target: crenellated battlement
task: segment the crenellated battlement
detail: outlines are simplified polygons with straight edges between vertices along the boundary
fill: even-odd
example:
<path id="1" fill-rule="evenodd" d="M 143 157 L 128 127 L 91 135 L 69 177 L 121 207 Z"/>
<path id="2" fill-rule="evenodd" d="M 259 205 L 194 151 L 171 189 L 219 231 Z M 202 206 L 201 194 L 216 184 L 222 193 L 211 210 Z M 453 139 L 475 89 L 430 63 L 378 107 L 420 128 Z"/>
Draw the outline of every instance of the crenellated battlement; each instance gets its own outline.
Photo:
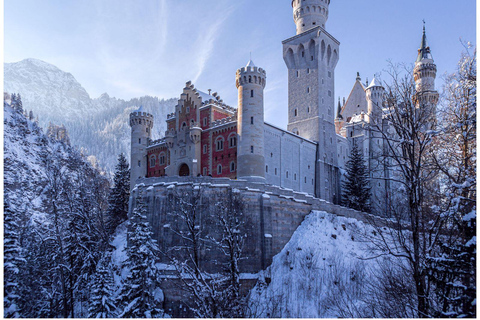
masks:
<path id="1" fill-rule="evenodd" d="M 264 89 L 266 85 L 266 72 L 264 69 L 254 66 L 246 66 L 248 67 L 243 67 L 237 70 L 236 75 L 236 84 L 237 88 L 248 84 L 252 85 L 256 84 L 262 86 Z"/>
<path id="2" fill-rule="evenodd" d="M 294 21 L 296 25 L 298 35 L 310 29 L 320 26 L 324 29 L 327 20 L 329 12 L 328 7 L 330 3 L 330 0 L 292 0 L 293 15 Z"/>

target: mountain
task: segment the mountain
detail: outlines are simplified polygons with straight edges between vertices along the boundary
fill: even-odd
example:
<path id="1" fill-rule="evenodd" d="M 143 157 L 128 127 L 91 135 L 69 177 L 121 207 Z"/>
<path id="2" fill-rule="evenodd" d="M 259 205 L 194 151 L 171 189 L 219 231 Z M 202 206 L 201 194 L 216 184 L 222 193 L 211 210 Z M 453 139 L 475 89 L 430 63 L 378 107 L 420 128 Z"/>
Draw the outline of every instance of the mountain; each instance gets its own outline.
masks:
<path id="1" fill-rule="evenodd" d="M 153 134 L 154 139 L 160 138 L 166 130 L 165 118 L 167 114 L 173 112 L 177 99 L 160 99 L 156 97 L 147 96 L 132 99 L 128 101 L 111 97 L 106 92 L 97 98 L 92 99 L 87 92 L 75 78 L 72 74 L 63 71 L 55 66 L 43 61 L 35 59 L 26 59 L 15 63 L 5 63 L 4 82 L 4 91 L 11 93 L 20 93 L 24 109 L 31 111 L 39 118 L 39 126 L 46 128 L 50 122 L 57 124 L 64 124 L 68 131 L 72 145 L 78 146 L 84 153 L 96 156 L 100 166 L 105 167 L 107 171 L 112 172 L 116 163 L 117 155 L 123 151 L 129 158 L 130 152 L 130 129 L 128 123 L 129 113 L 142 105 L 146 111 L 152 113 L 156 119 Z"/>

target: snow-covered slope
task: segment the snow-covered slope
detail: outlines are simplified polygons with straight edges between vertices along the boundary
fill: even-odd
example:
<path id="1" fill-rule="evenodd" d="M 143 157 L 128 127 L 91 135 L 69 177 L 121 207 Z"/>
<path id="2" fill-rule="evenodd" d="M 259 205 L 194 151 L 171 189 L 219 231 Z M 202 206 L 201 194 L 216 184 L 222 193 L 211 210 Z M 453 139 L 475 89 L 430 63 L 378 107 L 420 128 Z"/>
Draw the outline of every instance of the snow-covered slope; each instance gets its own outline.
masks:
<path id="1" fill-rule="evenodd" d="M 122 152 L 130 156 L 130 129 L 128 123 L 129 113 L 142 105 L 146 111 L 152 113 L 155 118 L 155 124 L 153 132 L 153 139 L 161 138 L 166 129 L 165 119 L 167 114 L 172 112 L 176 103 L 175 99 L 164 100 L 148 96 L 132 99 L 127 101 L 111 97 L 106 93 L 95 99 L 91 99 L 86 91 L 71 74 L 63 71 L 55 66 L 37 59 L 28 59 L 15 63 L 5 63 L 4 90 L 9 93 L 20 93 L 24 109 L 31 111 L 38 117 L 40 126 L 44 128 L 51 122 L 57 124 L 65 124 L 69 134 L 72 144 L 82 148 L 84 152 L 95 156 L 101 166 L 110 171 L 114 169 L 118 154 Z"/>
<path id="2" fill-rule="evenodd" d="M 35 113 L 41 113 L 42 118 L 46 121 L 50 121 L 58 118 L 58 115 L 62 115 L 64 122 L 77 119 L 95 111 L 95 106 L 87 92 L 85 90 L 70 73 L 64 72 L 55 66 L 36 59 L 26 59 L 19 62 L 13 63 L 5 63 L 4 68 L 4 91 L 12 93 L 20 93 L 24 104 L 31 106 L 27 109 L 33 109 Z"/>
<path id="3" fill-rule="evenodd" d="M 280 253 L 274 257 L 272 264 L 264 274 L 266 279 L 272 279 L 268 285 L 264 278 L 251 292 L 250 304 L 252 315 L 258 317 L 295 318 L 370 317 L 375 316 L 368 310 L 372 305 L 372 300 L 378 299 L 373 293 L 378 282 L 381 271 L 387 265 L 392 265 L 387 258 L 367 259 L 376 256 L 366 238 L 371 238 L 376 236 L 374 228 L 354 219 L 342 217 L 324 212 L 313 211 L 297 229 L 291 239 Z"/>

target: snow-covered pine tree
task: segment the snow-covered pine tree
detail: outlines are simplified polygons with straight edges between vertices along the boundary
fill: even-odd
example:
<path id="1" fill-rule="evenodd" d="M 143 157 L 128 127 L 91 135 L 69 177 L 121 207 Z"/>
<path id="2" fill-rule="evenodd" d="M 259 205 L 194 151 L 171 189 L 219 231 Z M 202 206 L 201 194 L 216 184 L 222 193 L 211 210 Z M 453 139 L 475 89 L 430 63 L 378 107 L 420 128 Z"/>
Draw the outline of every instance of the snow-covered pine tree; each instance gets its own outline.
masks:
<path id="1" fill-rule="evenodd" d="M 141 193 L 136 199 L 136 206 L 129 221 L 130 223 L 128 234 L 128 244 L 126 250 L 127 259 L 124 266 L 129 269 L 129 274 L 124 282 L 120 294 L 117 299 L 117 304 L 119 307 L 118 317 L 123 318 L 148 318 L 161 317 L 163 313 L 155 294 L 159 289 L 158 287 L 156 261 L 159 251 L 156 241 L 152 237 L 153 233 L 146 217 L 146 208 Z"/>
<path id="2" fill-rule="evenodd" d="M 114 285 L 111 267 L 106 261 L 110 261 L 110 255 L 105 254 L 104 258 L 98 262 L 96 273 L 92 276 L 91 287 L 91 295 L 89 301 L 88 318 L 112 318 L 116 309 L 115 303 L 113 299 L 114 293 Z"/>
<path id="3" fill-rule="evenodd" d="M 130 173 L 129 166 L 124 154 L 122 153 L 118 155 L 118 160 L 114 177 L 114 185 L 110 193 L 108 200 L 108 204 L 109 206 L 107 214 L 107 221 L 106 225 L 108 233 L 113 234 L 117 226 L 128 219 L 128 208 L 130 192 Z"/>
<path id="4" fill-rule="evenodd" d="M 342 195 L 342 201 L 343 205 L 360 211 L 366 212 L 370 212 L 370 197 L 369 174 L 361 149 L 358 148 L 356 142 L 354 142 L 346 166 L 346 181 L 343 182 L 343 188 L 344 192 Z"/>
<path id="5" fill-rule="evenodd" d="M 23 256 L 23 251 L 20 245 L 19 238 L 20 230 L 18 224 L 18 215 L 11 209 L 7 199 L 4 199 L 4 318 L 17 318 L 22 316 L 21 309 L 22 300 L 19 291 L 21 275 L 20 271 L 25 263 L 25 260 Z"/>

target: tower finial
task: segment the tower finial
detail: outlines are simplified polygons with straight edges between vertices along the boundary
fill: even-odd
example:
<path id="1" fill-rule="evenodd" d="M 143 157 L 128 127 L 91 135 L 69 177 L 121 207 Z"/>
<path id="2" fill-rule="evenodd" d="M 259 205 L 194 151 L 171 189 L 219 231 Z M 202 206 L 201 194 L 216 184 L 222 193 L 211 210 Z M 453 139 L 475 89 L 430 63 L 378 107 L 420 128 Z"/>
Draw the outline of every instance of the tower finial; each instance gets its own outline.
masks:
<path id="1" fill-rule="evenodd" d="M 423 18 L 423 33 L 420 47 L 418 50 L 418 56 L 416 61 L 417 63 L 421 61 L 423 59 L 431 59 L 433 60 L 430 50 L 430 46 L 429 48 L 427 41 L 426 34 L 425 20 Z"/>
<path id="2" fill-rule="evenodd" d="M 361 78 L 359 72 L 357 72 L 357 75 L 356 79 L 357 81 L 361 81 Z"/>

